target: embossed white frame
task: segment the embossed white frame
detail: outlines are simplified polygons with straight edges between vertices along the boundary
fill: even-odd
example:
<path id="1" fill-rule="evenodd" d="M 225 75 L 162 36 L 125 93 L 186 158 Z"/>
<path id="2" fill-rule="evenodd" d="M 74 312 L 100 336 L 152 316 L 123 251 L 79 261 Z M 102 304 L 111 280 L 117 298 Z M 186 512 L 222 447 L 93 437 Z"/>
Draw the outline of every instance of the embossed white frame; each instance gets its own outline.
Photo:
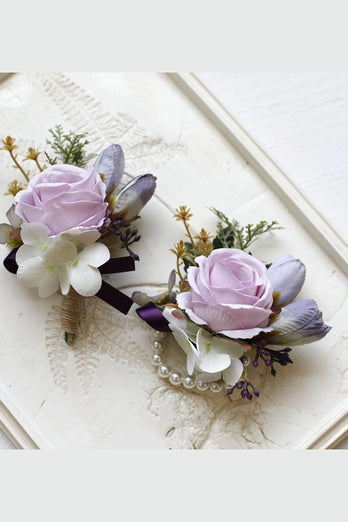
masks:
<path id="1" fill-rule="evenodd" d="M 166 73 L 169 78 L 179 87 L 212 123 L 215 127 L 258 173 L 284 203 L 296 216 L 307 231 L 316 237 L 317 241 L 326 253 L 334 260 L 348 277 L 348 244 L 334 231 L 331 226 L 291 180 L 243 128 L 238 122 L 193 73 Z M 0 426 L 19 449 L 49 449 L 50 445 L 41 437 L 24 417 L 8 397 L 0 386 Z M 301 441 L 297 443 L 294 449 L 327 449 L 335 447 L 344 437 L 348 432 L 348 400 L 344 400 L 304 437 Z"/>

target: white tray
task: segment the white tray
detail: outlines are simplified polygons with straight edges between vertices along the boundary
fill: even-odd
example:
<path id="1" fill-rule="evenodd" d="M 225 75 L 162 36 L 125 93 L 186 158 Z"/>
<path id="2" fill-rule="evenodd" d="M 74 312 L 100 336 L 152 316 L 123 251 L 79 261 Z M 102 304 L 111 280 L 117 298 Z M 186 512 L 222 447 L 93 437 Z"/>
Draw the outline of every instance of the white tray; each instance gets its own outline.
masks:
<path id="1" fill-rule="evenodd" d="M 138 249 L 141 260 L 135 273 L 110 276 L 108 280 L 130 295 L 133 289 L 164 284 L 175 260 L 168 250 L 182 235 L 181 226 L 170 217 L 172 209 L 181 204 L 188 204 L 194 212 L 194 226 L 214 231 L 216 220 L 207 207 L 214 206 L 245 223 L 263 219 L 277 219 L 285 228 L 259 240 L 252 249 L 255 254 L 268 262 L 287 252 L 301 258 L 307 267 L 307 278 L 301 296 L 317 300 L 332 331 L 323 341 L 292 350 L 293 365 L 278 370 L 276 379 L 267 373 L 260 378 L 261 398 L 251 401 L 229 400 L 224 394 L 194 393 L 172 386 L 159 378 L 150 362 L 152 331 L 139 321 L 132 309 L 127 319 L 95 297 L 86 302 L 83 345 L 71 351 L 61 342 L 57 314 L 58 296 L 41 301 L 33 291 L 22 288 L 13 275 L 1 269 L 0 370 L 0 422 L 15 443 L 22 448 L 183 448 L 330 448 L 347 432 L 348 376 L 347 328 L 348 248 L 291 182 L 192 74 L 49 74 L 18 74 L 6 79 L 0 86 L 0 123 L 4 133 L 18 137 L 21 147 L 44 142 L 48 128 L 62 122 L 67 130 L 89 131 L 97 152 L 111 142 L 123 145 L 130 175 L 151 172 L 158 176 L 157 194 L 143 211 L 139 227 L 143 236 Z M 2 194 L 13 173 L 4 151 L 0 157 L 3 174 L 0 186 Z M 11 202 L 11 197 L 0 196 L 0 211 L 3 218 Z"/>

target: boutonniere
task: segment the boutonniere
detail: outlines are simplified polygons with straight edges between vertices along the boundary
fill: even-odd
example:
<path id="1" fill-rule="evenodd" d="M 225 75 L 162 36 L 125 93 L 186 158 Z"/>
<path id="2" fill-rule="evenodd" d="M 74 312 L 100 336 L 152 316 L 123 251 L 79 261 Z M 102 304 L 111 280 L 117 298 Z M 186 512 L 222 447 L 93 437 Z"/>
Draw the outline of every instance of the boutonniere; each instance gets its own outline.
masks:
<path id="1" fill-rule="evenodd" d="M 154 342 L 152 360 L 162 378 L 166 378 L 174 385 L 183 385 L 186 389 L 210 390 L 214 392 L 226 391 L 229 395 L 239 390 L 241 397 L 251 400 L 253 396 L 259 396 L 259 392 L 248 376 L 249 369 L 257 370 L 263 363 L 275 377 L 277 365 L 286 366 L 292 362 L 289 354 L 294 346 L 310 343 L 322 338 L 330 331 L 330 327 L 326 325 L 316 302 L 311 299 L 295 300 L 305 281 L 305 266 L 301 261 L 288 254 L 267 264 L 256 258 L 248 248 L 261 234 L 281 228 L 276 221 L 269 223 L 262 221 L 255 225 L 242 226 L 235 220 L 230 221 L 226 215 L 216 209 L 212 209 L 219 219 L 216 233 L 213 237 L 203 228 L 198 235 L 192 232 L 189 222 L 192 216 L 190 209 L 182 205 L 176 211 L 175 218 L 183 223 L 186 233 L 185 239 L 178 242 L 172 250 L 176 257 L 176 269 L 171 272 L 167 289 L 154 295 L 148 295 L 142 292 L 134 292 L 132 298 L 140 306 L 137 310 L 138 315 L 159 333 Z M 163 332 L 170 332 L 186 356 L 186 375 L 165 365 L 162 338 Z M 179 279 L 177 287 L 174 282 Z"/>
<path id="2" fill-rule="evenodd" d="M 141 239 L 133 224 L 143 207 L 153 195 L 156 185 L 156 178 L 151 174 L 138 175 L 122 187 L 125 161 L 122 149 L 118 144 L 110 145 L 91 163 L 95 156 L 87 153 L 87 134 L 65 133 L 60 125 L 50 130 L 51 137 L 47 142 L 47 149 L 43 153 L 30 147 L 23 161 L 18 160 L 16 140 L 9 136 L 2 141 L 2 149 L 8 152 L 17 171 L 21 173 L 22 181 L 16 179 L 9 184 L 7 194 L 14 196 L 14 201 L 7 213 L 8 223 L 0 224 L 0 242 L 7 245 L 11 251 L 4 261 L 5 268 L 16 275 L 25 286 L 38 289 L 38 297 L 45 298 L 58 292 L 62 294 L 61 318 L 67 344 L 72 344 L 77 331 L 80 299 L 96 295 L 126 315 L 134 301 L 102 279 L 101 275 L 134 270 L 138 255 L 132 251 L 133 245 Z M 32 176 L 25 166 L 29 160 L 34 164 L 36 173 Z M 127 251 L 128 256 L 119 256 L 122 251 Z"/>

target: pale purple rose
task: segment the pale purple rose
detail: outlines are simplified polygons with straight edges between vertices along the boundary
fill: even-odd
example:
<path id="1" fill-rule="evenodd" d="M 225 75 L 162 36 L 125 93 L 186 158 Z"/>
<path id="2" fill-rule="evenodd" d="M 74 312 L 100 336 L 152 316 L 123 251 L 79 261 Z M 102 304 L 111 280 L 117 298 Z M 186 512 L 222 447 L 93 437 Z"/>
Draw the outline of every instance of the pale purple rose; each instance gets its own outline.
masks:
<path id="1" fill-rule="evenodd" d="M 26 223 L 39 222 L 45 224 L 49 229 L 52 236 L 71 229 L 77 228 L 83 231 L 96 229 L 102 225 L 106 216 L 107 205 L 105 201 L 106 187 L 97 171 L 93 167 L 86 170 L 73 165 L 62 164 L 52 166 L 34 176 L 30 181 L 28 187 L 17 194 L 15 199 L 17 203 L 15 212 Z"/>
<path id="2" fill-rule="evenodd" d="M 272 331 L 268 326 L 273 300 L 273 288 L 264 264 L 254 257 L 238 249 L 223 248 L 214 250 L 208 257 L 200 256 L 195 259 L 199 267 L 189 267 L 187 272 L 190 291 L 178 294 L 177 301 L 179 308 L 185 310 L 190 319 L 198 325 L 206 325 L 215 332 L 223 334 L 229 337 L 247 339 L 253 337 L 262 331 Z"/>

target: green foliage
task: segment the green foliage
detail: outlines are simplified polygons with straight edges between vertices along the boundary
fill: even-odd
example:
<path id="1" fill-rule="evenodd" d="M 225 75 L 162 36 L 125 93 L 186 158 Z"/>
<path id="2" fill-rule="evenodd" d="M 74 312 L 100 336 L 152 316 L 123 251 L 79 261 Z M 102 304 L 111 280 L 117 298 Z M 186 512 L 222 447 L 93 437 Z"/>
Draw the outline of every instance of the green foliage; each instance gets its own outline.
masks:
<path id="1" fill-rule="evenodd" d="M 186 250 L 185 254 L 182 258 L 182 260 L 184 264 L 184 268 L 187 273 L 187 269 L 191 266 L 196 266 L 194 259 L 196 257 L 195 252 L 193 246 L 191 242 L 185 242 L 184 244 L 186 248 Z"/>
<path id="2" fill-rule="evenodd" d="M 45 154 L 47 161 L 52 165 L 56 164 L 59 159 L 59 163 L 75 165 L 84 168 L 95 155 L 86 153 L 86 148 L 89 143 L 90 142 L 86 139 L 87 133 L 80 134 L 70 131 L 69 134 L 64 134 L 63 129 L 61 125 L 58 125 L 53 128 L 48 130 L 52 136 L 52 140 L 46 140 L 47 144 L 50 145 L 56 156 L 52 158 L 46 151 Z"/>
<path id="3" fill-rule="evenodd" d="M 261 235 L 272 230 L 282 229 L 279 225 L 277 221 L 273 221 L 270 223 L 264 220 L 255 225 L 249 224 L 245 226 L 241 226 L 237 220 L 233 219 L 232 222 L 228 219 L 224 213 L 214 208 L 209 209 L 220 219 L 217 225 L 217 234 L 213 241 L 214 248 L 238 248 L 242 250 L 245 250 Z"/>

